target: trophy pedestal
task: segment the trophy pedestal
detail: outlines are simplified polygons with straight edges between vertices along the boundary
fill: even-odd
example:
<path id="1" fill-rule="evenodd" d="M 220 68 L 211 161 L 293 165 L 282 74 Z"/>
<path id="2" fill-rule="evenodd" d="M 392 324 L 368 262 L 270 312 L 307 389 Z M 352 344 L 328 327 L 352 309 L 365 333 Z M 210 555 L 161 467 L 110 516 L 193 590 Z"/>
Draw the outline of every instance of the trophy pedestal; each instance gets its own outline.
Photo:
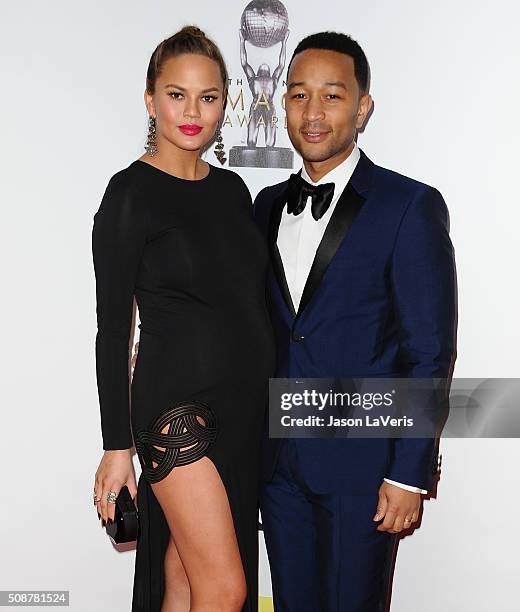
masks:
<path id="1" fill-rule="evenodd" d="M 289 169 L 293 169 L 293 160 L 294 154 L 292 150 L 288 148 L 274 147 L 256 147 L 234 146 L 229 150 L 229 167 L 236 167 L 278 168 Z"/>

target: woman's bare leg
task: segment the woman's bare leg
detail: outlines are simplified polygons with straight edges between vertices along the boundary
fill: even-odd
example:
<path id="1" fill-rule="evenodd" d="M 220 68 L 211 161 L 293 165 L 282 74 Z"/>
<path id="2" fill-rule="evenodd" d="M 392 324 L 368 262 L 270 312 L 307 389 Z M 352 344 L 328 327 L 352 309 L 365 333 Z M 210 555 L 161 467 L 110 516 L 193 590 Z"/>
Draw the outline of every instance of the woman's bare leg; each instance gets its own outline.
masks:
<path id="1" fill-rule="evenodd" d="M 154 493 L 161 506 L 169 526 L 171 534 L 189 582 L 191 601 L 190 612 L 240 612 L 246 597 L 246 583 L 227 494 L 219 474 L 213 462 L 206 456 L 188 465 L 176 467 L 162 480 L 151 485 Z M 163 612 L 177 612 L 175 607 L 169 610 L 163 608 Z"/>
<path id="2" fill-rule="evenodd" d="M 165 556 L 164 566 L 165 574 L 165 592 L 162 605 L 161 612 L 189 612 L 190 608 L 190 588 L 188 579 L 173 538 L 171 535 Z"/>

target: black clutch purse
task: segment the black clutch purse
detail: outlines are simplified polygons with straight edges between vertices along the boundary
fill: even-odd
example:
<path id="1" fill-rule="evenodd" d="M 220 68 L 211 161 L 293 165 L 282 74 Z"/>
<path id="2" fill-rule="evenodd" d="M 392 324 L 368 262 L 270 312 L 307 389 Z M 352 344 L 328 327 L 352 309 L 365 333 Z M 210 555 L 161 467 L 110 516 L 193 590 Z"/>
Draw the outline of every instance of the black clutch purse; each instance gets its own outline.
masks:
<path id="1" fill-rule="evenodd" d="M 113 523 L 106 525 L 106 531 L 113 543 L 119 544 L 133 541 L 137 539 L 139 529 L 138 512 L 135 504 L 130 494 L 127 486 L 125 484 L 121 489 L 117 496 L 115 504 L 115 518 Z"/>

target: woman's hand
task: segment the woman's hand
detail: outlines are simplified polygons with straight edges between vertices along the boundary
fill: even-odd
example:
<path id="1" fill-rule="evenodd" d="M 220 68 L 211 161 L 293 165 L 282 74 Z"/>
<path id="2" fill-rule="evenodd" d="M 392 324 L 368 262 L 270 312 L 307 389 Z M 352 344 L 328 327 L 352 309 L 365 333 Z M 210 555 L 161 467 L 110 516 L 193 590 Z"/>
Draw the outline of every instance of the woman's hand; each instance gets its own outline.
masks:
<path id="1" fill-rule="evenodd" d="M 106 502 L 109 491 L 113 491 L 118 495 L 121 488 L 125 485 L 128 487 L 131 497 L 134 498 L 137 492 L 135 472 L 130 449 L 119 450 L 105 450 L 98 468 L 95 475 L 95 480 L 94 491 L 97 499 L 101 499 L 96 504 L 99 517 L 103 522 L 103 526 L 108 522 L 114 520 L 115 512 L 115 504 Z"/>

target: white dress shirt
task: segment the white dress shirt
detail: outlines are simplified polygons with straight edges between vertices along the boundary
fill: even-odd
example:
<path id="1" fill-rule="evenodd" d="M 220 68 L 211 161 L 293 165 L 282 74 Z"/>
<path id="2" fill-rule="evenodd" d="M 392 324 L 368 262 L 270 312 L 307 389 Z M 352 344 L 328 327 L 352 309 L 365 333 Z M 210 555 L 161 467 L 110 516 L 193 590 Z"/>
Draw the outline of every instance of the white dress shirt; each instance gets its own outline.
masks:
<path id="1" fill-rule="evenodd" d="M 277 244 L 282 261 L 289 290 L 295 310 L 297 311 L 310 270 L 318 247 L 323 237 L 325 230 L 341 195 L 352 175 L 360 158 L 360 150 L 355 142 L 354 148 L 346 159 L 316 182 L 312 181 L 303 165 L 300 177 L 312 185 L 334 182 L 335 186 L 332 201 L 325 214 L 318 221 L 312 216 L 310 195 L 302 213 L 296 215 L 287 212 L 287 205 L 283 209 L 278 233 Z M 384 478 L 385 481 L 412 492 L 427 493 L 427 491 L 416 487 Z"/>

